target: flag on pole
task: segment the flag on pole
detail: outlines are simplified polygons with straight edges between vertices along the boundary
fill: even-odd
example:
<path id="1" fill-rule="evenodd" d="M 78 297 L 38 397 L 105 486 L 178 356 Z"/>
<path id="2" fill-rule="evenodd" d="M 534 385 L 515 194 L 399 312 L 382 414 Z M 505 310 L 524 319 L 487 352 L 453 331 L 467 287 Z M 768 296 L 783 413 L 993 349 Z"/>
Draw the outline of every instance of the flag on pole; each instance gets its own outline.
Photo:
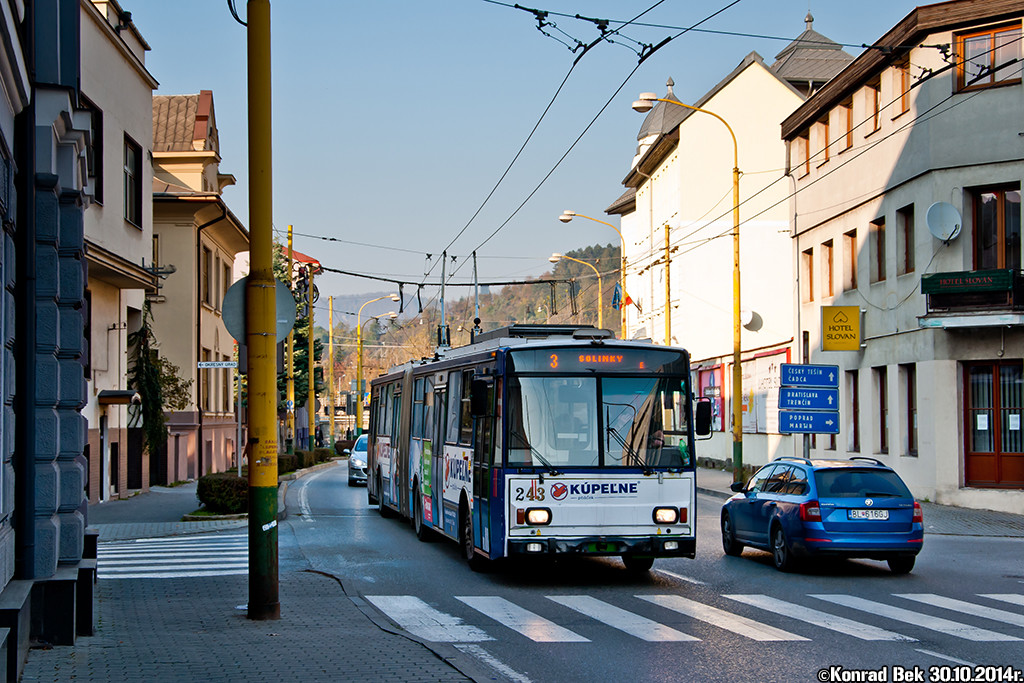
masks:
<path id="1" fill-rule="evenodd" d="M 626 291 L 623 289 L 619 283 L 616 283 L 613 293 L 611 307 L 617 310 L 634 303 L 633 301 Z"/>

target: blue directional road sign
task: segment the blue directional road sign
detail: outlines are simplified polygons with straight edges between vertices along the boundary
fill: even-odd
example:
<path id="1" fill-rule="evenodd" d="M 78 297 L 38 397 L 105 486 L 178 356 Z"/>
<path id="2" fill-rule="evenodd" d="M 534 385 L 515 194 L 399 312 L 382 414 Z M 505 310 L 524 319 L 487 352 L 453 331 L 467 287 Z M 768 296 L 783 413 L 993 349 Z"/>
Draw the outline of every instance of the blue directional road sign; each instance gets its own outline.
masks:
<path id="1" fill-rule="evenodd" d="M 839 414 L 834 411 L 798 411 L 780 410 L 779 415 L 779 433 L 814 433 L 839 434 Z"/>
<path id="2" fill-rule="evenodd" d="M 838 389 L 792 387 L 781 387 L 779 395 L 779 408 L 785 410 L 791 409 L 802 410 L 825 410 L 836 411 L 839 407 L 839 394 Z"/>
<path id="3" fill-rule="evenodd" d="M 780 377 L 782 387 L 788 386 L 809 387 L 837 388 L 839 384 L 839 368 L 835 365 L 787 364 L 781 364 Z"/>

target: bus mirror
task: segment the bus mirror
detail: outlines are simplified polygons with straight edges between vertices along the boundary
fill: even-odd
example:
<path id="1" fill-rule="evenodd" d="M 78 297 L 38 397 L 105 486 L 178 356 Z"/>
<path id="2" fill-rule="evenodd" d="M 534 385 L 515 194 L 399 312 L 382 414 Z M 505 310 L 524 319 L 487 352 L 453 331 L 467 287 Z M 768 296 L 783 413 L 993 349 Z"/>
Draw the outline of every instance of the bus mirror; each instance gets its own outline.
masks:
<path id="1" fill-rule="evenodd" d="M 490 407 L 488 403 L 489 384 L 486 380 L 478 379 L 474 379 L 471 384 L 470 403 L 471 413 L 473 417 L 479 417 L 487 415 Z"/>
<path id="2" fill-rule="evenodd" d="M 704 397 L 699 399 L 696 404 L 696 408 L 695 431 L 698 436 L 710 436 L 711 432 L 712 416 L 712 406 L 709 398 Z"/>

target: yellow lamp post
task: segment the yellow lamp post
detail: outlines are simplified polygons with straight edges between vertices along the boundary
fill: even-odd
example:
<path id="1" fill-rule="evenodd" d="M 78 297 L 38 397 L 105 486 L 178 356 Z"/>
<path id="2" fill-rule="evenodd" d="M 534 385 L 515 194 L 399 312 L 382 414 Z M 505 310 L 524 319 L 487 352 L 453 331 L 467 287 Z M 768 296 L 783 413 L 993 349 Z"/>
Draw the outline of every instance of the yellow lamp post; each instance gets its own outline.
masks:
<path id="1" fill-rule="evenodd" d="M 608 222 L 588 216 L 569 210 L 565 210 L 558 218 L 561 222 L 566 223 L 570 222 L 574 217 L 579 217 L 594 221 L 610 227 L 618 233 L 620 240 L 620 285 L 623 299 L 625 296 L 626 290 L 625 286 L 626 282 L 625 278 L 626 268 L 625 243 L 622 233 L 616 226 Z M 627 331 L 626 314 L 626 305 L 620 305 L 621 317 L 621 338 L 625 340 Z"/>
<path id="2" fill-rule="evenodd" d="M 581 260 L 559 253 L 553 253 L 549 260 L 550 262 L 555 263 L 562 259 L 573 261 L 582 264 L 586 265 L 594 271 L 598 280 L 598 329 L 603 328 L 603 297 L 602 293 L 603 285 L 601 275 L 595 266 L 585 261 Z"/>
<path id="3" fill-rule="evenodd" d="M 655 93 L 640 93 L 639 99 L 631 105 L 634 110 L 643 113 L 650 111 L 656 102 L 662 102 L 710 115 L 719 120 L 728 130 L 733 142 L 734 162 L 732 173 L 733 195 L 733 341 L 733 375 L 732 388 L 733 412 L 733 468 L 734 482 L 743 480 L 742 428 L 741 314 L 740 301 L 740 253 L 739 230 L 739 189 L 738 146 L 735 134 L 731 127 L 722 117 L 715 113 L 695 106 L 684 104 L 674 100 L 658 98 Z M 668 302 L 666 302 L 666 315 L 668 315 Z"/>
<path id="4" fill-rule="evenodd" d="M 356 406 L 356 436 L 361 435 L 363 419 L 362 413 L 363 403 L 362 385 L 363 381 L 363 342 L 362 337 L 361 314 L 364 307 L 369 304 L 386 299 L 396 302 L 400 301 L 398 294 L 391 294 L 389 295 L 375 298 L 368 301 L 361 305 L 357 314 L 357 368 L 356 391 L 357 395 Z"/>

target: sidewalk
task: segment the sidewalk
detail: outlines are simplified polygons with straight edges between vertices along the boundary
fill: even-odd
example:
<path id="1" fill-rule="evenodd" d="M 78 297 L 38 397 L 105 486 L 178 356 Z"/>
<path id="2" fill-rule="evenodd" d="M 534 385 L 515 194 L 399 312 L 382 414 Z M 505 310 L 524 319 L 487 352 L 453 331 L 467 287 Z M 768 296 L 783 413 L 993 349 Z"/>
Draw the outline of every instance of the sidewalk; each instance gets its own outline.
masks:
<path id="1" fill-rule="evenodd" d="M 435 648 L 439 654 L 414 639 L 389 630 L 390 626 L 372 621 L 374 615 L 360 598 L 348 596 L 340 582 L 332 576 L 295 567 L 305 565 L 292 558 L 279 563 L 279 595 L 283 613 L 278 621 L 249 621 L 244 606 L 248 599 L 247 575 L 158 580 L 146 579 L 100 580 L 96 587 L 94 636 L 78 638 L 75 646 L 30 650 L 21 681 L 170 682 L 225 681 L 278 683 L 282 681 L 466 681 L 470 679 L 449 663 L 445 648 Z M 129 499 L 89 507 L 89 521 L 103 541 L 200 533 L 247 526 L 246 520 L 176 521 L 199 507 L 194 483 L 172 488 L 157 487 Z M 327 466 L 345 465 L 341 460 L 284 477 L 279 490 L 279 519 L 284 518 L 284 495 L 289 480 Z"/>
<path id="2" fill-rule="evenodd" d="M 926 534 L 935 534 L 973 536 L 1024 537 L 1024 515 L 992 511 L 961 508 L 925 502 L 921 503 Z M 732 473 L 728 471 L 699 468 L 697 472 L 697 489 L 699 493 L 725 499 L 733 495 L 730 486 L 733 480 Z"/>

